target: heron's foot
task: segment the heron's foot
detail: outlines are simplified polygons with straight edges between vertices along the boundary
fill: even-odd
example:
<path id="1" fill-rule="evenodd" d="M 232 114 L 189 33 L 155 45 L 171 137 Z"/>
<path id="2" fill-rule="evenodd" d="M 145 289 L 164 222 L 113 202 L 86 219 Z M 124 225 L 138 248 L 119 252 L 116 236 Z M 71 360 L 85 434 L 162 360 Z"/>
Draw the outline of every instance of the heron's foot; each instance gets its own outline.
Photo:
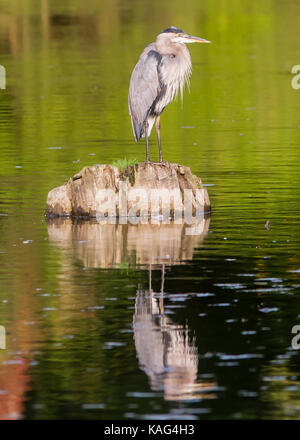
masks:
<path id="1" fill-rule="evenodd" d="M 148 157 L 144 162 L 144 165 L 149 164 L 153 164 L 156 162 L 151 161 Z"/>
<path id="2" fill-rule="evenodd" d="M 160 161 L 161 164 L 169 167 L 170 169 L 172 165 L 171 164 L 169 161 L 162 161 L 164 160 Z"/>

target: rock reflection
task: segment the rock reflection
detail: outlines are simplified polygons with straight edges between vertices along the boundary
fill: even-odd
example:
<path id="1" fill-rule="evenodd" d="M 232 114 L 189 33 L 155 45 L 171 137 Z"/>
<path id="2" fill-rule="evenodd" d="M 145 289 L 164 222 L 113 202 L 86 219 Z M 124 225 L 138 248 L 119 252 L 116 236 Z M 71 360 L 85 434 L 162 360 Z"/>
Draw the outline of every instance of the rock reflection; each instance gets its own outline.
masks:
<path id="1" fill-rule="evenodd" d="M 163 391 L 165 399 L 179 401 L 214 397 L 213 391 L 217 385 L 213 382 L 204 382 L 198 380 L 198 366 L 199 358 L 196 343 L 196 339 L 187 325 L 180 325 L 173 321 L 171 317 L 165 312 L 164 298 L 168 296 L 164 290 L 166 266 L 183 264 L 192 259 L 195 248 L 201 245 L 208 232 L 210 219 L 202 217 L 192 228 L 186 225 L 177 225 L 173 223 L 166 225 L 109 225 L 100 225 L 96 220 L 82 221 L 73 221 L 69 219 L 54 219 L 48 220 L 48 232 L 51 241 L 81 260 L 87 268 L 104 268 L 121 267 L 125 264 L 133 267 L 138 266 L 149 271 L 149 290 L 138 290 L 136 295 L 135 310 L 133 318 L 134 339 L 140 367 L 149 377 L 151 389 Z M 158 294 L 152 290 L 152 271 L 154 270 L 161 269 L 162 278 L 161 285 L 161 290 Z"/>
<path id="2" fill-rule="evenodd" d="M 183 264 L 185 260 L 192 260 L 194 248 L 200 245 L 208 232 L 210 218 L 201 217 L 195 225 L 175 224 L 145 225 L 141 224 L 135 225 L 128 224 L 124 225 L 100 224 L 95 220 L 84 221 L 59 218 L 47 220 L 48 232 L 50 240 L 62 249 L 71 251 L 75 257 L 80 259 L 87 268 L 108 268 L 119 267 L 124 264 L 146 268 L 159 266 L 164 263 L 170 265 Z"/>

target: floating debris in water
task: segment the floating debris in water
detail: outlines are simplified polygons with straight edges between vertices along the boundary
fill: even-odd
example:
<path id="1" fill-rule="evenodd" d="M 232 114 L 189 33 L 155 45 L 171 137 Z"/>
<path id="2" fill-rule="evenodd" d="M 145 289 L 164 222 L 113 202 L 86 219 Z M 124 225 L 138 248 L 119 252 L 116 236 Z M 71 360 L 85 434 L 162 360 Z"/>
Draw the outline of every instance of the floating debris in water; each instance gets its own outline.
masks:
<path id="1" fill-rule="evenodd" d="M 35 240 L 26 240 L 21 243 L 25 244 L 28 244 L 33 242 Z"/>
<path id="2" fill-rule="evenodd" d="M 87 310 L 89 311 L 92 310 L 100 310 L 104 309 L 104 306 L 99 306 L 95 305 L 97 306 L 88 306 Z"/>
<path id="3" fill-rule="evenodd" d="M 230 303 L 225 303 L 224 301 L 224 303 L 208 304 L 209 307 L 227 307 L 231 305 Z"/>
<path id="4" fill-rule="evenodd" d="M 127 392 L 126 395 L 127 397 L 142 398 L 147 398 L 158 397 L 158 395 L 157 393 L 147 392 Z"/>
<path id="5" fill-rule="evenodd" d="M 283 279 L 281 278 L 269 277 L 265 277 L 267 278 L 261 278 L 257 281 L 263 281 L 261 282 L 269 281 L 275 283 L 282 283 L 283 281 Z"/>
<path id="6" fill-rule="evenodd" d="M 183 305 L 168 305 L 168 308 L 171 309 L 177 309 L 184 308 L 187 306 Z M 134 307 L 133 308 L 134 310 Z"/>
<path id="7" fill-rule="evenodd" d="M 115 341 L 117 342 L 107 342 L 105 343 L 103 348 L 106 349 L 110 349 L 118 347 L 125 346 L 126 344 L 127 343 L 119 342 Z"/>
<path id="8" fill-rule="evenodd" d="M 91 373 L 97 373 L 103 371 L 99 368 L 95 368 L 87 367 L 86 370 L 86 372 Z"/>
<path id="9" fill-rule="evenodd" d="M 174 297 L 169 297 L 172 302 L 183 302 L 187 300 L 185 299 L 189 299 L 188 298 L 187 296 L 172 296 Z"/>
<path id="10" fill-rule="evenodd" d="M 286 376 L 282 376 L 278 375 L 279 376 L 267 376 L 263 377 L 263 379 L 262 380 L 267 382 L 278 381 L 283 381 L 287 379 L 287 377 Z"/>
<path id="11" fill-rule="evenodd" d="M 37 361 L 31 361 L 30 364 L 31 366 L 35 366 L 39 364 L 39 362 Z"/>
<path id="12" fill-rule="evenodd" d="M 18 359 L 14 360 L 13 359 L 9 360 L 6 360 L 2 361 L 2 364 L 5 365 L 16 365 L 23 364 L 23 359 Z"/>
<path id="13" fill-rule="evenodd" d="M 230 367 L 237 366 L 240 364 L 237 362 L 230 361 L 232 362 L 218 362 L 216 365 L 220 367 Z"/>
<path id="14" fill-rule="evenodd" d="M 197 293 L 197 295 L 195 296 L 200 297 L 206 297 L 213 296 L 216 294 L 210 293 Z"/>
<path id="15" fill-rule="evenodd" d="M 124 415 L 125 418 L 134 418 L 138 417 L 136 415 L 136 413 L 132 412 L 125 412 Z"/>
<path id="16" fill-rule="evenodd" d="M 32 407 L 37 410 L 44 409 L 45 407 L 45 405 L 43 404 L 33 404 Z"/>
<path id="17" fill-rule="evenodd" d="M 245 285 L 238 283 L 216 283 L 215 286 L 218 287 L 229 289 L 244 289 L 245 287 Z"/>
<path id="18" fill-rule="evenodd" d="M 268 219 L 265 224 L 265 228 L 268 230 L 270 230 L 270 222 Z"/>
<path id="19" fill-rule="evenodd" d="M 60 150 L 63 148 L 61 147 L 48 147 L 49 150 Z"/>
<path id="20" fill-rule="evenodd" d="M 294 386 L 290 385 L 292 386 L 287 386 L 283 389 L 286 391 L 292 392 L 295 391 L 299 391 L 300 387 L 295 385 Z"/>
<path id="21" fill-rule="evenodd" d="M 241 397 L 256 397 L 258 396 L 258 392 L 251 391 L 245 390 L 239 390 L 238 393 Z"/>
<path id="22" fill-rule="evenodd" d="M 217 353 L 218 357 L 222 360 L 238 360 L 249 359 L 258 358 L 262 358 L 265 357 L 261 354 L 250 353 L 236 354 L 231 354 Z"/>
<path id="23" fill-rule="evenodd" d="M 105 404 L 101 403 L 90 403 L 88 404 L 82 404 L 82 409 L 87 410 L 92 410 L 103 409 L 105 408 Z"/>
<path id="24" fill-rule="evenodd" d="M 267 307 L 259 309 L 260 312 L 264 313 L 277 312 L 279 309 L 276 307 L 270 308 Z"/>

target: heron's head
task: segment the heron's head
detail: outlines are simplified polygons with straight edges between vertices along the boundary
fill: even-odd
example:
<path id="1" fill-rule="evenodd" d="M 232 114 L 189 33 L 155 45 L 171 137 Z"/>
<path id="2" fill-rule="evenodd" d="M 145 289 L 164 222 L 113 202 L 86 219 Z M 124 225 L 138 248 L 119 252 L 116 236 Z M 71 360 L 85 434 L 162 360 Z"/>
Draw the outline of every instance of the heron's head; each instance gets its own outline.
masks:
<path id="1" fill-rule="evenodd" d="M 210 43 L 210 41 L 194 36 L 192 36 L 184 32 L 182 29 L 171 26 L 160 33 L 158 37 L 167 41 L 171 43 L 179 43 L 183 44 L 192 43 Z"/>

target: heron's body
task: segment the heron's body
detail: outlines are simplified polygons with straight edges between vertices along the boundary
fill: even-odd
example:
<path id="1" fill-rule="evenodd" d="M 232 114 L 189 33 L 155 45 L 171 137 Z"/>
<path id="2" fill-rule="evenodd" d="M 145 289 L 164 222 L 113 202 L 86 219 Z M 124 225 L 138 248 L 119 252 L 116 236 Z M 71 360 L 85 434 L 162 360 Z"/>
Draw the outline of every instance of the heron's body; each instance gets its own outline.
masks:
<path id="1" fill-rule="evenodd" d="M 146 160 L 149 160 L 148 143 L 148 139 L 155 121 L 159 147 L 160 157 L 160 162 L 162 159 L 160 137 L 160 115 L 164 109 L 177 95 L 179 90 L 182 95 L 185 84 L 189 82 L 192 67 L 190 53 L 184 43 L 197 41 L 200 42 L 209 42 L 197 37 L 192 37 L 186 34 L 180 29 L 171 27 L 159 34 L 155 42 L 148 45 L 142 53 L 132 73 L 130 84 L 128 102 L 129 108 L 135 140 L 137 141 L 142 137 L 146 137 L 147 152 L 147 156 Z"/>

